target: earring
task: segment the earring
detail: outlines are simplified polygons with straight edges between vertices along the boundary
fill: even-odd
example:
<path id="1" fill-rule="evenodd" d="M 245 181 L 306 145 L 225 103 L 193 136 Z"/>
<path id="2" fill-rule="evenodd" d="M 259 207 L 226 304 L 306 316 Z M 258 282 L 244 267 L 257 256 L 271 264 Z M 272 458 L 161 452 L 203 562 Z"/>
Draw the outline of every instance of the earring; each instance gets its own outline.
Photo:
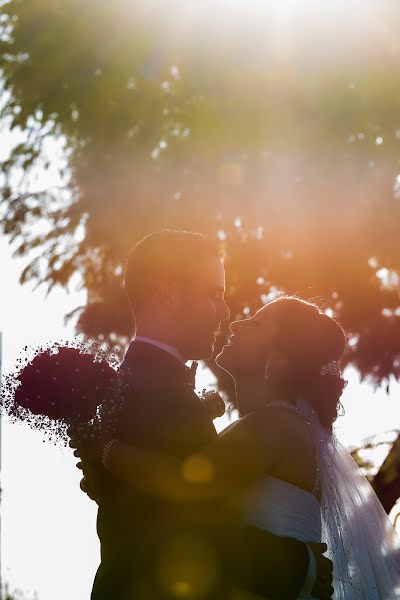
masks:
<path id="1" fill-rule="evenodd" d="M 264 378 L 266 381 L 268 378 L 268 361 L 265 365 Z"/>

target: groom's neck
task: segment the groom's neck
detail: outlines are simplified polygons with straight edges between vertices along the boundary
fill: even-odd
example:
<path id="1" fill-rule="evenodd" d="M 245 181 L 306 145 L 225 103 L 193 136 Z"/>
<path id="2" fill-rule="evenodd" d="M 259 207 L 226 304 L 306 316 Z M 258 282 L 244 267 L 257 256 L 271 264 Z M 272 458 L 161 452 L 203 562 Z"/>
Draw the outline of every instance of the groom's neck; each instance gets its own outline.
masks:
<path id="1" fill-rule="evenodd" d="M 164 328 L 156 327 L 150 324 L 148 326 L 142 325 L 143 326 L 137 325 L 135 337 L 147 338 L 161 343 L 171 347 L 177 350 L 182 355 L 179 342 L 174 334 L 170 331 Z"/>

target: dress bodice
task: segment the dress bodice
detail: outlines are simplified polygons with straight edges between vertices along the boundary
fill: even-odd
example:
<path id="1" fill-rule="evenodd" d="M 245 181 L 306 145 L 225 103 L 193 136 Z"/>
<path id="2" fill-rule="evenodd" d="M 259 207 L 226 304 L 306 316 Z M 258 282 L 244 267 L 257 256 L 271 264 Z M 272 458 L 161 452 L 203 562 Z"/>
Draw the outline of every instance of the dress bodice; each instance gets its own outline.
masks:
<path id="1" fill-rule="evenodd" d="M 246 522 L 259 528 L 267 530 L 277 535 L 285 537 L 292 537 L 304 542 L 321 542 L 321 509 L 318 500 L 312 493 L 280 479 L 270 476 L 266 476 L 253 487 L 246 496 L 244 504 L 244 517 Z"/>
<path id="2" fill-rule="evenodd" d="M 267 475 L 255 484 L 246 496 L 244 504 L 244 517 L 246 522 L 280 536 L 285 537 L 292 537 L 303 542 L 321 542 L 321 508 L 316 496 L 319 485 L 319 476 L 317 467 L 313 491 L 309 492 L 297 486 L 278 478 Z M 274 402 L 267 405 L 271 407 L 277 407 L 292 411 L 304 418 L 304 416 L 297 406 L 286 402 Z"/>

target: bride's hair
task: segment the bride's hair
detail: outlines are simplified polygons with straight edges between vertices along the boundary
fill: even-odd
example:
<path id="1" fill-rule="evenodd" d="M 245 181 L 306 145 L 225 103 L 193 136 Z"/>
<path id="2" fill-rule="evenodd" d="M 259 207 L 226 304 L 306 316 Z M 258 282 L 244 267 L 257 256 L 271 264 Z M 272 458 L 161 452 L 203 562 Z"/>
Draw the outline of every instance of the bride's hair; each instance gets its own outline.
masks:
<path id="1" fill-rule="evenodd" d="M 285 375 L 290 379 L 284 382 L 286 387 L 298 392 L 311 402 L 318 415 L 321 425 L 330 430 L 337 416 L 342 392 L 347 383 L 343 378 L 337 363 L 340 359 L 345 349 L 346 337 L 343 329 L 335 320 L 321 311 L 317 305 L 292 296 L 284 296 L 268 304 L 267 310 L 270 318 L 275 322 L 277 335 L 274 341 L 274 347 L 288 362 L 288 370 Z"/>

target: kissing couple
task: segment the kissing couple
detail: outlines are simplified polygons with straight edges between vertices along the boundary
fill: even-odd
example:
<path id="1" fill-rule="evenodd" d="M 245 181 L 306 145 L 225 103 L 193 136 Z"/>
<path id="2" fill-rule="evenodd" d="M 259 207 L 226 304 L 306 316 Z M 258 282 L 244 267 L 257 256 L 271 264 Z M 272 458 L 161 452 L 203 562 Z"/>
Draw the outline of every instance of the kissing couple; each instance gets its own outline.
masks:
<path id="1" fill-rule="evenodd" d="M 400 599 L 399 543 L 393 529 L 373 490 L 348 453 L 335 438 L 333 427 L 345 382 L 337 365 L 345 349 L 345 335 L 341 326 L 312 303 L 293 297 L 282 297 L 263 306 L 251 317 L 230 324 L 231 335 L 215 362 L 234 378 L 239 418 L 217 436 L 210 414 L 194 391 L 193 372 L 184 363 L 211 358 L 220 324 L 231 316 L 224 299 L 225 275 L 221 251 L 214 241 L 199 233 L 166 230 L 147 236 L 132 249 L 126 261 L 125 286 L 137 328 L 118 373 L 125 383 L 115 434 L 90 441 L 70 440 L 84 475 L 80 487 L 98 503 L 97 530 L 101 545 L 101 562 L 94 581 L 91 600 L 157 600 L 190 599 L 247 600 L 253 598 L 285 599 L 310 598 L 350 600 Z"/>

